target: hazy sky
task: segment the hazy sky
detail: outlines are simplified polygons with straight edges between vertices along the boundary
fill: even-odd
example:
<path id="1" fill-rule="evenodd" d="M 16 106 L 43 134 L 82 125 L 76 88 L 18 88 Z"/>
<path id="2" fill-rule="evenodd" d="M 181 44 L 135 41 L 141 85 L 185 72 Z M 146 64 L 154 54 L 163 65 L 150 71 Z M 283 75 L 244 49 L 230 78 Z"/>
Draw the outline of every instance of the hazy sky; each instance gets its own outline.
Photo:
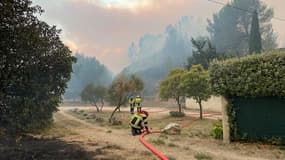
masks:
<path id="1" fill-rule="evenodd" d="M 88 56 L 94 56 L 102 63 L 112 70 L 114 73 L 118 73 L 124 67 L 128 65 L 127 50 L 131 42 L 136 41 L 143 35 L 147 33 L 157 34 L 163 32 L 167 25 L 176 23 L 182 16 L 192 16 L 200 21 L 204 25 L 206 31 L 206 19 L 211 18 L 213 13 L 217 12 L 222 7 L 207 0 L 33 0 L 34 3 L 42 6 L 45 11 L 41 18 L 46 21 L 51 25 L 56 25 L 63 30 L 62 35 L 64 43 L 70 47 L 74 51 L 78 51 Z M 285 19 L 285 0 L 262 0 L 275 9 L 275 16 Z M 278 41 L 280 46 L 285 46 L 285 22 L 273 20 L 274 29 L 279 36 Z M 221 2 L 228 2 L 228 0 L 218 0 Z"/>

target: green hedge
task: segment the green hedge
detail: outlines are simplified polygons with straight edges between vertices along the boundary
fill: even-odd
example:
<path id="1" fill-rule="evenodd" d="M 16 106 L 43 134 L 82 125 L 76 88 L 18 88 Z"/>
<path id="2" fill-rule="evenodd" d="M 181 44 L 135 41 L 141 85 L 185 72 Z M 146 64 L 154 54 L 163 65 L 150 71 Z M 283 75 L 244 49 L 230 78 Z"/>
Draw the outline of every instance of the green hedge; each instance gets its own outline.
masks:
<path id="1" fill-rule="evenodd" d="M 276 50 L 257 55 L 251 55 L 239 58 L 234 58 L 223 61 L 215 61 L 211 63 L 210 70 L 210 79 L 212 87 L 214 93 L 220 95 L 232 96 L 249 97 L 267 97 L 272 96 L 285 97 L 285 50 Z"/>
<path id="2" fill-rule="evenodd" d="M 184 117 L 185 115 L 185 113 L 183 112 L 174 111 L 170 111 L 169 113 L 171 117 Z"/>

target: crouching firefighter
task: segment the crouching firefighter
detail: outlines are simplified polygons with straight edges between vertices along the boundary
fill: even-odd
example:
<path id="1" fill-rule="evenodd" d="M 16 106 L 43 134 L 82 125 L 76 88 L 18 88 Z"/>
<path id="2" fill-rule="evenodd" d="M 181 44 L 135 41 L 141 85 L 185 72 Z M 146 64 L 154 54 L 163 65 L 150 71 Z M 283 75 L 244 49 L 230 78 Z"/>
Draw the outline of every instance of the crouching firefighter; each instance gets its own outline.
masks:
<path id="1" fill-rule="evenodd" d="M 141 111 L 139 112 L 138 112 L 132 115 L 131 120 L 130 118 L 130 123 L 131 131 L 133 136 L 139 135 L 144 132 L 149 132 L 148 125 L 148 117 L 149 115 L 147 111 Z"/>

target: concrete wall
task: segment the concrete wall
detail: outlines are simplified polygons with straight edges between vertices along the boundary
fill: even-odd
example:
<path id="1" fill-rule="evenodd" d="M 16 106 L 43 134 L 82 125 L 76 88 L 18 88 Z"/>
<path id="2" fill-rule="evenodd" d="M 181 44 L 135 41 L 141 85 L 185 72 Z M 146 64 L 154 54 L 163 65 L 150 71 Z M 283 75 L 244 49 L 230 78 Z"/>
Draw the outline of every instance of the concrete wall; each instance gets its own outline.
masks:
<path id="1" fill-rule="evenodd" d="M 204 102 L 204 101 L 202 102 L 203 110 L 206 111 L 210 111 L 221 112 L 222 110 L 222 98 L 220 97 L 212 96 L 208 101 Z M 186 101 L 186 108 L 193 109 L 199 109 L 199 107 L 198 103 L 195 102 L 195 100 L 187 98 Z"/>

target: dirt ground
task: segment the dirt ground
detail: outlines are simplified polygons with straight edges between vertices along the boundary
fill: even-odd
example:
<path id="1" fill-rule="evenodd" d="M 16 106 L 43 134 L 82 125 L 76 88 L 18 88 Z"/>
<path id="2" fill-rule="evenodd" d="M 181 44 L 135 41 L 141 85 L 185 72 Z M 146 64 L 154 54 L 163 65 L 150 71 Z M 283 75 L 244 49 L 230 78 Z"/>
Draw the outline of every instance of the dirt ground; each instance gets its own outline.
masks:
<path id="1" fill-rule="evenodd" d="M 84 160 L 153 160 L 157 159 L 154 155 L 139 142 L 138 137 L 131 136 L 128 126 L 128 119 L 129 115 L 126 108 L 122 112 L 117 114 L 117 118 L 122 120 L 123 124 L 119 126 L 111 126 L 104 122 L 93 121 L 89 118 L 84 118 L 84 113 L 93 114 L 104 119 L 109 116 L 112 108 L 105 108 L 104 112 L 99 114 L 95 112 L 93 108 L 86 107 L 80 109 L 84 110 L 82 116 L 74 114 L 69 110 L 77 107 L 63 107 L 54 115 L 55 121 L 54 125 L 48 130 L 40 134 L 34 135 L 27 135 L 19 137 L 10 137 L 0 138 L 0 159 L 10 160 L 11 159 L 44 160 L 48 159 L 53 160 L 76 160 L 74 159 Z M 278 160 L 285 159 L 285 147 L 260 144 L 237 143 L 225 144 L 220 140 L 215 140 L 210 136 L 210 132 L 220 115 L 216 115 L 208 119 L 196 121 L 182 131 L 181 135 L 174 135 L 176 136 L 156 134 L 148 135 L 144 138 L 159 151 L 171 160 L 201 160 L 205 159 L 220 160 Z M 170 122 L 176 122 L 180 124 L 186 124 L 193 121 L 198 116 L 191 111 L 187 111 L 187 116 L 183 118 L 172 118 L 168 116 L 169 109 L 147 108 L 152 113 L 149 122 L 153 130 L 160 129 Z"/>

